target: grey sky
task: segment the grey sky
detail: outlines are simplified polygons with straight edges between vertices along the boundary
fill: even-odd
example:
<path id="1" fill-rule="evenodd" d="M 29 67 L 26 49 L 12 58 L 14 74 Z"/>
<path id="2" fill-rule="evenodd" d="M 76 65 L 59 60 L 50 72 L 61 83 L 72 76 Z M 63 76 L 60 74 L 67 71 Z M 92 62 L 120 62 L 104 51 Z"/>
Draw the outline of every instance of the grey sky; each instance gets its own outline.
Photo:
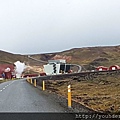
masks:
<path id="1" fill-rule="evenodd" d="M 0 49 L 8 52 L 25 54 L 29 53 L 33 54 L 34 53 L 47 53 L 66 50 L 66 49 L 70 49 L 75 47 L 80 48 L 80 47 L 93 46 L 119 45 L 120 41 L 120 0 L 0 0 Z"/>

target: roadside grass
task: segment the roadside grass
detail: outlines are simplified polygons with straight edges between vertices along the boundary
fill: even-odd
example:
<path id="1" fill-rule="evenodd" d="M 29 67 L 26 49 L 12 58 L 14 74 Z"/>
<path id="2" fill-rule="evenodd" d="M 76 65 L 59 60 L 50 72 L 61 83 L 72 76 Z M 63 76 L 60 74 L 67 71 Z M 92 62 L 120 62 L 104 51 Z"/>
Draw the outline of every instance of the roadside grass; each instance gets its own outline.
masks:
<path id="1" fill-rule="evenodd" d="M 20 80 L 16 78 L 13 79 L 6 79 L 0 80 L 0 84 L 4 82 L 16 80 Z"/>
<path id="2" fill-rule="evenodd" d="M 8 80 L 2 79 L 4 80 L 0 80 L 0 84 L 7 81 Z"/>
<path id="3" fill-rule="evenodd" d="M 71 83 L 72 99 L 73 99 L 82 104 L 88 107 L 93 109 L 94 110 L 101 112 L 116 113 L 120 113 L 120 75 L 116 75 L 110 76 L 102 75 L 104 76 L 99 76 L 93 80 L 86 80 L 88 81 L 82 80 L 79 82 L 75 80 L 72 80 Z M 49 81 L 49 86 L 47 86 L 47 89 L 58 94 L 60 94 L 66 97 L 67 97 L 67 87 L 70 82 L 69 80 L 59 81 L 59 80 L 57 81 Z"/>

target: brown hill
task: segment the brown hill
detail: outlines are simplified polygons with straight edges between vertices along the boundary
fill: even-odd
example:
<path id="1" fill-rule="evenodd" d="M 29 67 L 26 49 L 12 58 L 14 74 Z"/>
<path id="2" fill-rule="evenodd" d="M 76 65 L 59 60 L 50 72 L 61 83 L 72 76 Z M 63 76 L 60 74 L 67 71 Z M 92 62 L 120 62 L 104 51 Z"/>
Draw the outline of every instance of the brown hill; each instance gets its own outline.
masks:
<path id="1" fill-rule="evenodd" d="M 55 53 L 37 54 L 29 55 L 33 58 L 39 60 L 37 61 L 36 61 L 28 57 L 28 55 L 24 55 L 8 53 L 9 52 L 0 51 L 0 63 L 12 63 L 12 64 L 17 61 L 25 62 L 28 66 L 28 64 L 31 66 L 41 66 L 46 63 L 42 62 L 43 61 L 47 62 L 50 59 L 66 59 L 67 63 L 71 63 L 78 64 L 83 66 L 87 69 L 94 69 L 94 67 L 102 65 L 104 66 L 119 65 L 120 65 L 120 46 L 108 46 L 104 47 L 93 47 L 79 48 L 75 48 L 68 50 L 60 52 Z"/>
<path id="2" fill-rule="evenodd" d="M 42 71 L 42 65 L 50 59 L 66 59 L 68 63 L 72 63 L 79 64 L 83 66 L 87 69 L 92 69 L 96 66 L 102 65 L 104 66 L 119 65 L 120 67 L 120 46 L 111 46 L 107 47 L 95 47 L 77 48 L 73 48 L 73 49 L 61 52 L 55 53 L 29 55 L 33 58 L 38 60 L 36 61 L 32 59 L 27 55 L 23 55 L 13 54 L 2 51 L 0 51 L 0 63 L 8 63 L 12 64 L 17 61 L 25 62 L 29 66 L 26 71 L 26 72 L 31 73 L 38 73 Z M 111 112 L 114 113 L 120 113 L 120 85 L 120 75 L 118 74 L 108 75 L 104 74 L 106 75 L 99 75 L 95 78 L 91 80 L 83 80 L 79 81 L 79 82 L 75 80 L 71 81 L 72 91 L 72 99 L 84 105 L 97 111 L 109 113 Z M 60 81 L 48 81 L 48 85 L 46 82 L 46 88 L 51 91 L 56 92 L 56 93 L 67 97 L 67 86 L 70 81 L 68 80 L 62 82 Z"/>
<path id="3" fill-rule="evenodd" d="M 2 64 L 7 63 L 12 64 L 17 61 L 21 61 L 22 62 L 27 61 L 27 56 L 18 54 L 14 54 L 3 51 L 0 50 L 0 63 Z"/>
<path id="4" fill-rule="evenodd" d="M 40 60 L 47 61 L 50 59 L 66 59 L 67 63 L 71 63 L 78 64 L 83 66 L 87 69 L 92 69 L 97 66 L 103 65 L 104 66 L 108 66 L 106 67 L 113 65 L 120 65 L 120 46 L 109 46 L 107 47 L 94 47 L 78 48 L 74 48 L 70 50 L 65 51 L 56 53 L 51 53 L 35 55 L 30 55 L 33 57 Z"/>

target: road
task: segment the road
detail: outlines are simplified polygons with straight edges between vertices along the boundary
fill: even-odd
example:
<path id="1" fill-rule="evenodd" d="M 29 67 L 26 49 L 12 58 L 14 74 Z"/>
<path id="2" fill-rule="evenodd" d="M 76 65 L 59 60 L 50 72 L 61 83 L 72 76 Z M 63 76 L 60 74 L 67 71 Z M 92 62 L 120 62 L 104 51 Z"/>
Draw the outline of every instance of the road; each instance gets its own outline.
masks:
<path id="1" fill-rule="evenodd" d="M 25 79 L 19 79 L 21 80 L 16 80 L 5 82 L 0 84 L 0 112 L 32 112 L 65 112 L 65 108 L 64 108 L 61 106 L 50 97 L 49 96 L 49 95 L 44 94 L 44 91 L 42 91 L 39 89 L 34 87 L 28 83 L 27 83 Z"/>

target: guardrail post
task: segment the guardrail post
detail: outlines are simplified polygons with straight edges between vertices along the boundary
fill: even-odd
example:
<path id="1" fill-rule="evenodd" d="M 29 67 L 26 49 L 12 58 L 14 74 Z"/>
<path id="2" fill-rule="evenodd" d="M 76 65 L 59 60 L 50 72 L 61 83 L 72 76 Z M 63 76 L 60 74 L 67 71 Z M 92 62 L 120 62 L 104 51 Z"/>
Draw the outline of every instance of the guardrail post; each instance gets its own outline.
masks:
<path id="1" fill-rule="evenodd" d="M 32 85 L 32 78 L 30 78 L 30 82 Z"/>
<path id="2" fill-rule="evenodd" d="M 29 82 L 29 79 L 27 75 L 27 80 L 26 78 L 27 82 Z"/>
<path id="3" fill-rule="evenodd" d="M 27 78 L 27 82 L 30 82 L 30 79 L 28 75 Z"/>
<path id="4" fill-rule="evenodd" d="M 45 89 L 45 81 L 43 79 L 43 92 Z"/>
<path id="5" fill-rule="evenodd" d="M 34 79 L 34 85 L 36 88 L 36 79 Z"/>
<path id="6" fill-rule="evenodd" d="M 68 108 L 71 108 L 71 85 L 68 85 Z"/>

